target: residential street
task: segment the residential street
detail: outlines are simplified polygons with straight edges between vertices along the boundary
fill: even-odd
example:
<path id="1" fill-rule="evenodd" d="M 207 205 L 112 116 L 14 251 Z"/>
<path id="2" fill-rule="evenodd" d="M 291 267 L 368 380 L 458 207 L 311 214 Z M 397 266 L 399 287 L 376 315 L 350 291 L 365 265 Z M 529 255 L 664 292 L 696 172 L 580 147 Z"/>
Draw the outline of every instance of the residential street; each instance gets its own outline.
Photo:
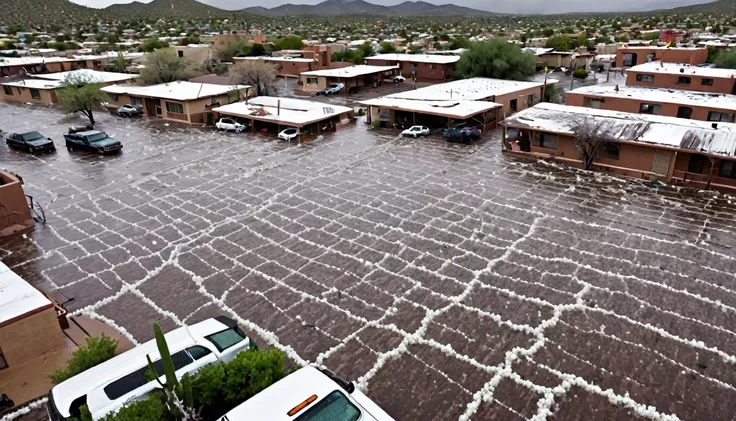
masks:
<path id="1" fill-rule="evenodd" d="M 501 155 L 500 131 L 470 145 L 450 144 L 438 137 L 403 139 L 394 131 L 370 131 L 363 120 L 306 144 L 278 142 L 274 136 L 234 133 L 98 114 L 98 128 L 125 144 L 122 154 L 104 157 L 65 150 L 62 135 L 71 123 L 56 109 L 0 104 L 0 128 L 6 131 L 39 131 L 56 141 L 56 154 L 32 156 L 0 146 L 0 167 L 22 175 L 26 192 L 44 206 L 49 222 L 27 235 L 0 242 L 0 258 L 24 279 L 47 291 L 71 311 L 104 320 L 139 343 L 152 338 L 151 322 L 158 321 L 164 330 L 223 314 L 236 318 L 261 347 L 276 346 L 298 364 L 322 364 L 353 382 L 397 420 L 526 420 L 555 408 L 554 420 L 733 420 L 736 392 L 736 198 L 558 168 L 552 163 L 526 161 Z"/>

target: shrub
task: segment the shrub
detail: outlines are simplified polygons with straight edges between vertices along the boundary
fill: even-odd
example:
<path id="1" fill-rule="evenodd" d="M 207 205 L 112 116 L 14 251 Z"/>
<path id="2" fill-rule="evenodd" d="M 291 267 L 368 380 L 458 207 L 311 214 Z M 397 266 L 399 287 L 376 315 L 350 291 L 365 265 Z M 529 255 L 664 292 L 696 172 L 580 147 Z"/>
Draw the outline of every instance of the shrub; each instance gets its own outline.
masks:
<path id="1" fill-rule="evenodd" d="M 274 349 L 261 351 L 252 349 L 241 353 L 231 362 L 226 367 L 226 384 L 225 397 L 227 402 L 234 405 L 238 405 L 287 375 L 284 369 L 284 355 L 279 351 Z"/>
<path id="2" fill-rule="evenodd" d="M 116 413 L 109 414 L 99 421 L 169 421 L 173 419 L 166 405 L 166 399 L 163 393 L 158 392 L 156 393 L 151 393 L 146 400 L 140 401 L 135 401 L 122 408 Z"/>
<path id="3" fill-rule="evenodd" d="M 102 334 L 99 338 L 86 338 L 86 346 L 81 346 L 74 352 L 72 357 L 68 362 L 66 368 L 58 369 L 48 376 L 54 384 L 58 384 L 66 380 L 113 357 L 118 344 L 118 341 Z"/>
<path id="4" fill-rule="evenodd" d="M 589 74 L 589 73 L 587 70 L 580 68 L 574 71 L 572 76 L 576 78 L 583 79 L 587 78 Z"/>

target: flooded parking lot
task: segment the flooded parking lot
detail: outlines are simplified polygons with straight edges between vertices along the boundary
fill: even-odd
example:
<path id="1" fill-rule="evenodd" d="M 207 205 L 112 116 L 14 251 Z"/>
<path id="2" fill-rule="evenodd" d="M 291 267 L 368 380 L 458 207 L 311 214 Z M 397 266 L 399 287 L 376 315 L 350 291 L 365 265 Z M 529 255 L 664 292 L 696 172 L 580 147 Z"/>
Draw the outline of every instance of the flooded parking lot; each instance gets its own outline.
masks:
<path id="1" fill-rule="evenodd" d="M 277 346 L 298 362 L 323 364 L 360 387 L 397 420 L 537 419 L 582 420 L 732 420 L 736 415 L 736 236 L 736 199 L 716 193 L 689 191 L 579 172 L 502 156 L 496 135 L 471 145 L 449 144 L 438 138 L 401 139 L 392 131 L 369 131 L 362 121 L 306 145 L 280 143 L 271 137 L 221 133 L 204 128 L 167 126 L 160 122 L 99 116 L 99 127 L 125 144 L 122 155 L 104 157 L 65 151 L 61 135 L 69 124 L 56 109 L 0 105 L 0 128 L 7 131 L 39 130 L 57 141 L 56 154 L 32 156 L 0 146 L 0 166 L 24 176 L 26 191 L 45 207 L 48 223 L 28 235 L 0 242 L 0 258 L 20 275 L 64 303 L 69 310 L 105 320 L 138 343 L 152 338 L 151 322 L 159 321 L 165 330 L 223 313 L 236 318 L 260 344 Z"/>

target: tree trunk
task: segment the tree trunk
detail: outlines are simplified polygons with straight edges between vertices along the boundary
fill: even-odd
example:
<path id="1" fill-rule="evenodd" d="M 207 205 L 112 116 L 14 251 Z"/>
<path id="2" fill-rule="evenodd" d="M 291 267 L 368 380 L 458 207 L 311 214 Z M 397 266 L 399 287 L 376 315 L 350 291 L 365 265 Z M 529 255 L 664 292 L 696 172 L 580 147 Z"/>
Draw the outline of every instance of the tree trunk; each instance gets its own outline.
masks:
<path id="1" fill-rule="evenodd" d="M 90 123 L 90 124 L 94 126 L 95 122 L 92 109 L 87 109 L 89 110 L 85 110 L 85 114 L 88 116 Z"/>

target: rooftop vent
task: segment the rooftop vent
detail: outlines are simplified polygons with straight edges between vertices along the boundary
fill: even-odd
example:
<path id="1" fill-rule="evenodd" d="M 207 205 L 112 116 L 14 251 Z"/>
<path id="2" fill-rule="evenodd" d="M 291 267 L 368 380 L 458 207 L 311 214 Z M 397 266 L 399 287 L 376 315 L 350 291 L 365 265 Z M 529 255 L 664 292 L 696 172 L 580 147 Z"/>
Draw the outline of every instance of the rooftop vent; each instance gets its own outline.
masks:
<path id="1" fill-rule="evenodd" d="M 718 124 L 716 123 L 712 123 L 712 127 L 713 129 L 717 129 L 718 128 Z"/>

